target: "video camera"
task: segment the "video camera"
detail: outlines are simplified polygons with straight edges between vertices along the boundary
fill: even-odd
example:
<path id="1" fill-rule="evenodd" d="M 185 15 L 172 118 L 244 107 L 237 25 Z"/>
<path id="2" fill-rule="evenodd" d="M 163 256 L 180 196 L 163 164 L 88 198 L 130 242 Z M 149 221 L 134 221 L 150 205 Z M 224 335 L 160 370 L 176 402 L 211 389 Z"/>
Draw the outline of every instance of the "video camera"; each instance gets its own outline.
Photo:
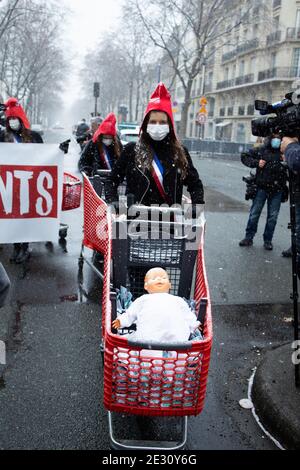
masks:
<path id="1" fill-rule="evenodd" d="M 296 92 L 291 92 L 286 94 L 284 100 L 270 105 L 267 101 L 259 100 L 255 100 L 255 109 L 261 112 L 259 113 L 264 116 L 272 113 L 277 115 L 275 116 L 269 116 L 252 120 L 251 124 L 252 126 L 252 133 L 254 136 L 267 137 L 274 133 L 278 133 L 282 136 L 291 137 L 295 137 L 300 135 L 300 95 Z"/>

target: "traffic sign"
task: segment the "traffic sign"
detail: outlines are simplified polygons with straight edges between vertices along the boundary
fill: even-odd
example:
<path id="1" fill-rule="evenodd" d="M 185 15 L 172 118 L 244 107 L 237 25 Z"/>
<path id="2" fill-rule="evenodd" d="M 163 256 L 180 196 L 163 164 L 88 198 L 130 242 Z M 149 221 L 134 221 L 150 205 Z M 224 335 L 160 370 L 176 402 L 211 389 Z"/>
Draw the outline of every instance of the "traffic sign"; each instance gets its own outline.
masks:
<path id="1" fill-rule="evenodd" d="M 202 113 L 198 113 L 196 117 L 196 121 L 200 124 L 202 125 L 206 123 L 207 119 L 207 118 L 206 114 Z"/>

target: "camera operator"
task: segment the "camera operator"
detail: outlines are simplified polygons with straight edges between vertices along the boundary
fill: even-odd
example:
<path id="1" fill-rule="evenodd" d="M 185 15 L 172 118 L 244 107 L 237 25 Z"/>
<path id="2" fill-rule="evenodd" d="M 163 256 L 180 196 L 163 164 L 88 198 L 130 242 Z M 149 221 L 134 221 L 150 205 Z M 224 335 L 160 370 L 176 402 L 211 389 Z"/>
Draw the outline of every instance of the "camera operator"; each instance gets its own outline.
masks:
<path id="1" fill-rule="evenodd" d="M 294 193 L 295 191 L 295 199 L 296 221 L 296 237 L 297 253 L 300 253 L 300 173 L 298 173 L 300 170 L 300 146 L 298 138 L 284 137 L 281 144 L 281 151 L 288 166 L 290 170 L 294 172 L 295 178 L 294 180 L 295 184 Z M 281 253 L 285 257 L 292 257 L 292 249 L 291 247 Z"/>
<path id="2" fill-rule="evenodd" d="M 255 183 L 257 190 L 255 195 L 253 195 L 253 200 L 246 229 L 245 238 L 239 242 L 240 247 L 252 246 L 254 237 L 256 233 L 260 216 L 264 206 L 267 200 L 267 218 L 263 237 L 265 250 L 272 250 L 273 246 L 272 241 L 280 209 L 281 202 L 285 202 L 288 198 L 287 185 L 286 187 L 287 177 L 286 171 L 281 164 L 282 156 L 280 151 L 281 141 L 280 136 L 275 133 L 266 138 L 263 145 L 252 149 L 241 155 L 241 160 L 243 164 L 251 168 L 256 168 Z"/>

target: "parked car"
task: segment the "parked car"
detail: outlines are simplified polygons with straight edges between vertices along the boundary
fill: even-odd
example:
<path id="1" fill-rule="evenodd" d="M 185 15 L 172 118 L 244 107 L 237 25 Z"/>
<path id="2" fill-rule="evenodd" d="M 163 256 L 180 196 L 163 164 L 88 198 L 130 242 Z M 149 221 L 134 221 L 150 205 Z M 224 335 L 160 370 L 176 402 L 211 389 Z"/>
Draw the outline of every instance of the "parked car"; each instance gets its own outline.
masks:
<path id="1" fill-rule="evenodd" d="M 52 127 L 52 129 L 57 130 L 61 130 L 65 128 L 61 125 L 61 124 L 60 122 L 56 122 Z"/>
<path id="2" fill-rule="evenodd" d="M 133 129 L 134 128 L 125 129 L 121 129 L 119 133 L 122 145 L 124 146 L 128 143 L 130 142 L 134 142 L 136 143 L 139 139 L 140 128 L 137 125 L 137 127 Z"/>
<path id="3" fill-rule="evenodd" d="M 31 126 L 31 130 L 32 130 L 39 133 L 41 136 L 45 133 L 44 132 L 43 128 L 41 124 L 32 124 Z"/>

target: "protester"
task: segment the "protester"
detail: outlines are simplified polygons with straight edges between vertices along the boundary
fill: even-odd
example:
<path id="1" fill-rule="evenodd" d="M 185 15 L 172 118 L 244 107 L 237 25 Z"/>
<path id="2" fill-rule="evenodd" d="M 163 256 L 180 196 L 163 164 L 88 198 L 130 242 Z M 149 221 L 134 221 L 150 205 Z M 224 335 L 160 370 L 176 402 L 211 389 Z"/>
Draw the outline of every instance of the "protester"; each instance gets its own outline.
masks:
<path id="1" fill-rule="evenodd" d="M 4 130 L 0 131 L 0 142 L 17 144 L 20 143 L 44 143 L 39 133 L 31 130 L 29 121 L 24 110 L 16 98 L 9 98 L 5 104 L 5 112 L 6 126 Z M 9 261 L 19 264 L 24 262 L 30 257 L 29 247 L 28 243 L 15 243 L 13 254 Z"/>
<path id="2" fill-rule="evenodd" d="M 116 116 L 111 112 L 99 126 L 93 137 L 86 145 L 83 150 L 78 164 L 79 170 L 85 173 L 89 176 L 93 176 L 99 169 L 111 170 L 120 156 L 121 152 L 121 145 L 117 136 L 116 123 Z"/>
<path id="3" fill-rule="evenodd" d="M 182 202 L 183 187 L 187 186 L 193 204 L 203 204 L 204 192 L 202 183 L 189 154 L 176 137 L 172 108 L 171 96 L 163 83 L 159 83 L 150 100 L 142 123 L 140 137 L 137 143 L 128 143 L 125 147 L 112 172 L 112 177 L 106 188 L 106 200 L 110 203 L 117 203 L 118 195 L 118 187 L 126 177 L 127 184 L 127 194 L 133 195 L 133 202 L 145 205 L 158 204 L 166 204 L 171 205 Z"/>
<path id="4" fill-rule="evenodd" d="M 266 202 L 268 207 L 266 224 L 263 236 L 265 250 L 272 250 L 273 246 L 272 241 L 282 201 L 286 201 L 288 196 L 286 183 L 287 179 L 286 171 L 281 164 L 282 156 L 280 151 L 281 139 L 277 134 L 273 134 L 270 138 L 265 139 L 265 145 L 251 149 L 249 152 L 242 153 L 241 158 L 243 164 L 251 168 L 256 168 L 256 174 L 255 183 L 257 187 L 257 192 L 252 204 L 246 229 L 245 238 L 238 243 L 242 247 L 248 247 L 253 245 L 253 239 L 257 231 L 258 224 L 261 213 Z"/>
<path id="5" fill-rule="evenodd" d="M 90 132 L 92 136 L 94 135 L 100 125 L 103 121 L 103 119 L 99 116 L 95 116 L 97 117 L 92 117 L 90 120 Z"/>
<path id="6" fill-rule="evenodd" d="M 81 118 L 83 119 L 78 123 L 76 131 L 76 136 L 78 137 L 82 136 L 88 132 L 89 131 L 89 127 L 87 123 L 86 122 L 85 118 Z"/>
<path id="7" fill-rule="evenodd" d="M 4 305 L 10 286 L 10 281 L 8 276 L 1 262 L 0 263 L 0 308 Z"/>

